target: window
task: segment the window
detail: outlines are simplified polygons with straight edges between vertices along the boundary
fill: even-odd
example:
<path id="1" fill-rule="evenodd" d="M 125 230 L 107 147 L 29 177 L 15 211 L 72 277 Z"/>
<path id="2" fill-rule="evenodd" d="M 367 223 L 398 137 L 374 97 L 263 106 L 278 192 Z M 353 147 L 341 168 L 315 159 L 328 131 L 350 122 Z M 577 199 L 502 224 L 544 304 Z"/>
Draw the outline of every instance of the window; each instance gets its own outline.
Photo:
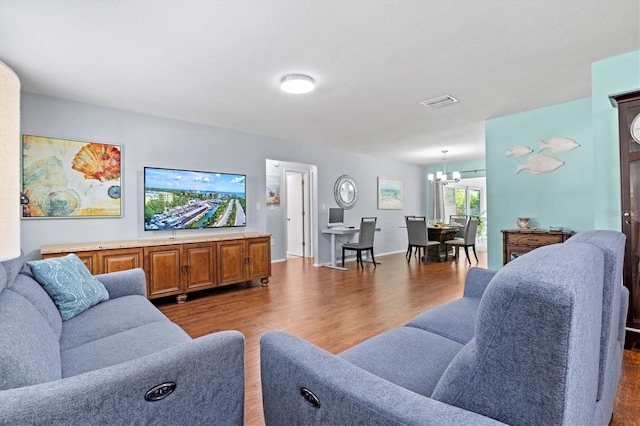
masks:
<path id="1" fill-rule="evenodd" d="M 481 190 L 476 188 L 464 187 L 451 188 L 455 191 L 455 215 L 463 215 L 480 216 L 482 211 L 481 198 Z"/>
<path id="2" fill-rule="evenodd" d="M 483 201 L 484 193 L 483 195 L 484 188 L 473 186 L 458 186 L 448 185 L 445 188 L 445 217 L 448 218 L 452 215 L 467 215 L 474 216 L 479 218 L 478 231 L 478 235 L 481 239 L 486 233 L 486 208 Z"/>

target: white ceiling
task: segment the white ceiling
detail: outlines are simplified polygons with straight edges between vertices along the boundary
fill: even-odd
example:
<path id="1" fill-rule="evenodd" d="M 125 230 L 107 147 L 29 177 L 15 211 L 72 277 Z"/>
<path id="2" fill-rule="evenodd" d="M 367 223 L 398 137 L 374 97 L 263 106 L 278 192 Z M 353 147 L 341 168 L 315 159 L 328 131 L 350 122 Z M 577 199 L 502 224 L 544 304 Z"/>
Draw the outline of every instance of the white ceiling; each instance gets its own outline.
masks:
<path id="1" fill-rule="evenodd" d="M 590 96 L 592 62 L 640 49 L 640 0 L 528 1 L 487 0 L 465 1 L 338 1 L 145 1 L 84 0 L 30 1 L 0 0 L 0 58 L 20 75 L 23 91 L 285 139 L 303 144 L 318 144 L 420 164 L 439 163 L 444 148 L 450 161 L 484 158 L 484 120 Z M 279 91 L 279 80 L 287 73 L 307 73 L 318 82 L 314 93 L 292 96 Z M 460 100 L 457 104 L 438 109 L 425 108 L 419 102 L 448 94 Z"/>

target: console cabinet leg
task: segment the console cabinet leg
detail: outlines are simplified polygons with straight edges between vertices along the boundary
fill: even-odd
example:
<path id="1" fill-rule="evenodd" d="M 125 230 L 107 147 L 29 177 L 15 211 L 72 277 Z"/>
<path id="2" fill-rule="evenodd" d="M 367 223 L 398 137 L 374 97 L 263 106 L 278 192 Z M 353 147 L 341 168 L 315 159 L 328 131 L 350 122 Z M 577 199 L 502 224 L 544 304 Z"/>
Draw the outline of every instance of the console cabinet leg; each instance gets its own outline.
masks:
<path id="1" fill-rule="evenodd" d="M 176 296 L 176 303 L 178 304 L 182 304 L 186 302 L 188 295 L 185 293 L 184 293 Z"/>

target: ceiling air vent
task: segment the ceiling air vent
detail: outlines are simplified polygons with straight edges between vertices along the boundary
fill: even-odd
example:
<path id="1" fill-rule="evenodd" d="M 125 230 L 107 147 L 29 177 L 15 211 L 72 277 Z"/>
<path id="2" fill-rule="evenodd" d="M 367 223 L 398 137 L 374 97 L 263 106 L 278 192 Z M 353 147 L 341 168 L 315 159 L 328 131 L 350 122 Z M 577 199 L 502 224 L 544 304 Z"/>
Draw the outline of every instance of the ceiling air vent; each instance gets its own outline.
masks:
<path id="1" fill-rule="evenodd" d="M 419 102 L 423 105 L 432 108 L 438 108 L 450 105 L 454 103 L 458 102 L 458 100 L 449 95 L 442 96 L 421 102 Z"/>

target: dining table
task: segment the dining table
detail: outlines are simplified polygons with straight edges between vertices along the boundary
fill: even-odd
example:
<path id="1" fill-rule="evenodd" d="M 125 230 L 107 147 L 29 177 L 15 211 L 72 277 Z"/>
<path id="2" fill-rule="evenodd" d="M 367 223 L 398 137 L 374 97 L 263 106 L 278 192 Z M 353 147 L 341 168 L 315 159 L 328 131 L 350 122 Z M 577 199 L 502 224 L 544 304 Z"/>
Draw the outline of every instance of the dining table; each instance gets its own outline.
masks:
<path id="1" fill-rule="evenodd" d="M 429 241 L 437 241 L 441 244 L 438 246 L 432 246 L 428 247 L 427 256 L 427 261 L 434 261 L 443 262 L 447 257 L 447 252 L 448 248 L 444 242 L 453 239 L 461 227 L 454 224 L 448 224 L 443 226 L 432 225 L 428 225 L 427 229 Z M 453 253 L 453 249 L 452 246 L 449 250 L 449 254 Z"/>

